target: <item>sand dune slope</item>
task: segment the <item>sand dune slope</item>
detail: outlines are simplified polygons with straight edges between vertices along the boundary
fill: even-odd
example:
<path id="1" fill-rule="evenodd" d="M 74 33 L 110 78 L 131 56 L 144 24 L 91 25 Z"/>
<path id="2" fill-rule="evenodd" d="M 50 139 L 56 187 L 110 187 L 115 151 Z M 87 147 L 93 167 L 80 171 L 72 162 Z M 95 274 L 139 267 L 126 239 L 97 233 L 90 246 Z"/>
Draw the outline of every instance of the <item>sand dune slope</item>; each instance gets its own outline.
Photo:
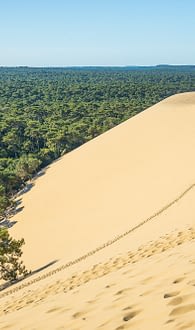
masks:
<path id="1" fill-rule="evenodd" d="M 170 97 L 138 115 L 61 158 L 47 169 L 46 173 L 35 181 L 35 186 L 28 192 L 20 197 L 21 203 L 20 207 L 24 207 L 23 211 L 19 213 L 12 219 L 18 223 L 11 229 L 12 236 L 25 237 L 24 260 L 28 267 L 32 269 L 61 258 L 71 259 L 85 253 L 140 222 L 168 203 L 195 181 L 195 159 L 194 155 L 195 145 L 195 132 L 194 128 L 195 114 L 195 93 L 186 93 Z M 35 251 L 39 251 L 36 255 Z"/>
<path id="2" fill-rule="evenodd" d="M 43 329 L 91 330 L 96 329 L 113 330 L 132 329 L 136 330 L 171 329 L 179 330 L 195 329 L 195 160 L 194 152 L 195 148 L 195 93 L 185 93 L 170 97 L 61 158 L 47 169 L 44 175 L 37 178 L 32 189 L 19 197 L 23 209 L 11 219 L 18 222 L 10 229 L 13 236 L 25 238 L 24 260 L 27 266 L 34 270 L 56 260 L 54 264 L 1 292 L 0 329 Z"/>

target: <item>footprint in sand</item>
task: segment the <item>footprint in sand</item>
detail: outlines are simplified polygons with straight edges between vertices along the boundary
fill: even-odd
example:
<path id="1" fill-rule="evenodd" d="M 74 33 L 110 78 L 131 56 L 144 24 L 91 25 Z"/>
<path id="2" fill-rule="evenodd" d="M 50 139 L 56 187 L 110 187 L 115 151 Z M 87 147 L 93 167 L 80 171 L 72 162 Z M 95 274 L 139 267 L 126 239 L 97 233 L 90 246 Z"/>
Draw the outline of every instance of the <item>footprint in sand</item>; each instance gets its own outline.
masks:
<path id="1" fill-rule="evenodd" d="M 178 246 L 184 243 L 185 242 L 181 239 L 177 240 L 176 239 L 175 244 Z"/>
<path id="2" fill-rule="evenodd" d="M 128 313 L 123 317 L 123 321 L 127 322 L 128 321 L 129 321 L 138 315 L 141 311 L 142 310 L 135 310 L 137 311 L 132 311 Z"/>
<path id="3" fill-rule="evenodd" d="M 167 304 L 173 306 L 181 304 L 183 302 L 183 298 L 181 297 L 178 297 L 174 298 Z"/>
<path id="4" fill-rule="evenodd" d="M 178 305 L 185 302 L 191 298 L 195 296 L 191 294 L 188 295 L 181 296 L 171 299 L 171 301 L 167 304 L 169 305 L 173 305 L 171 306 Z"/>
<path id="5" fill-rule="evenodd" d="M 114 295 L 121 295 L 131 290 L 131 288 L 126 288 L 121 290 L 120 290 L 115 293 Z"/>
<path id="6" fill-rule="evenodd" d="M 126 275 L 131 273 L 132 272 L 131 268 L 129 271 L 129 269 L 126 271 L 122 272 L 122 275 Z M 134 275 L 130 275 L 132 276 L 129 276 L 129 278 L 134 277 Z"/>
<path id="7" fill-rule="evenodd" d="M 122 325 L 118 327 L 114 330 L 123 330 L 127 328 L 126 325 Z"/>
<path id="8" fill-rule="evenodd" d="M 192 280 L 187 283 L 187 284 L 193 286 L 195 286 L 195 280 Z"/>
<path id="9" fill-rule="evenodd" d="M 77 319 L 87 320 L 86 319 L 86 317 L 88 313 L 93 311 L 95 309 L 93 308 L 87 308 L 86 310 L 80 311 L 77 312 L 72 315 L 72 318 Z"/>
<path id="10" fill-rule="evenodd" d="M 194 330 L 195 326 L 195 322 L 193 321 L 191 321 L 186 323 L 183 322 L 181 325 L 181 322 L 178 326 L 178 330 L 181 330 L 190 329 L 188 328 L 192 329 L 192 325 Z"/>
<path id="11" fill-rule="evenodd" d="M 173 309 L 169 315 L 171 316 L 174 315 L 172 316 L 176 315 L 180 315 L 194 311 L 195 311 L 195 304 L 187 304 L 189 305 L 184 305 Z"/>
<path id="12" fill-rule="evenodd" d="M 153 289 L 145 291 L 138 296 L 142 297 L 146 296 L 152 293 L 153 291 Z"/>
<path id="13" fill-rule="evenodd" d="M 181 277 L 176 279 L 173 281 L 173 284 L 177 284 L 181 282 L 185 279 L 185 277 Z"/>
<path id="14" fill-rule="evenodd" d="M 110 324 L 111 320 L 109 320 L 105 322 L 98 326 L 98 329 L 101 328 L 107 329 L 108 324 Z"/>
<path id="15" fill-rule="evenodd" d="M 179 296 L 180 291 L 175 291 L 173 292 L 172 292 L 164 294 L 164 297 L 165 299 L 177 296 L 178 294 Z"/>
<path id="16" fill-rule="evenodd" d="M 47 313 L 51 313 L 55 312 L 60 311 L 63 309 L 59 307 L 55 307 L 53 308 L 52 308 L 45 312 Z"/>
<path id="17" fill-rule="evenodd" d="M 87 301 L 86 302 L 86 303 L 91 304 L 95 303 L 97 300 L 95 299 Z"/>
<path id="18" fill-rule="evenodd" d="M 107 284 L 105 288 L 110 288 L 114 286 L 116 286 L 117 283 L 111 282 L 113 283 Z"/>
<path id="19" fill-rule="evenodd" d="M 128 306 L 124 308 L 123 307 L 123 311 L 129 310 L 133 308 L 135 306 Z"/>
<path id="20" fill-rule="evenodd" d="M 144 284 L 148 284 L 150 282 L 155 278 L 151 276 L 150 276 L 145 278 L 139 283 Z"/>
<path id="21" fill-rule="evenodd" d="M 82 312 L 77 312 L 73 314 L 72 317 L 76 319 L 79 318 L 80 318 L 86 313 Z"/>
<path id="22" fill-rule="evenodd" d="M 174 319 L 170 319 L 164 323 L 167 324 L 171 323 L 175 321 Z"/>

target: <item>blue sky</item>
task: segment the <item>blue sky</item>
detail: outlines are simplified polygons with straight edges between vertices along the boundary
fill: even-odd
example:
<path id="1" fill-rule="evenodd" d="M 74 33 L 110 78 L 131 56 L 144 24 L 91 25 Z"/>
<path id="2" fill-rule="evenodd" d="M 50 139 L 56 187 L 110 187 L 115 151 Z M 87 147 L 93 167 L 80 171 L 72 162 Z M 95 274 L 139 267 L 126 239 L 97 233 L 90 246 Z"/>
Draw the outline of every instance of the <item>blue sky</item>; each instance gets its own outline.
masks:
<path id="1" fill-rule="evenodd" d="M 0 66 L 15 66 L 19 65 L 40 66 L 64 66 L 87 65 L 152 65 L 165 63 L 170 64 L 195 64 L 195 0 L 0 0 Z"/>

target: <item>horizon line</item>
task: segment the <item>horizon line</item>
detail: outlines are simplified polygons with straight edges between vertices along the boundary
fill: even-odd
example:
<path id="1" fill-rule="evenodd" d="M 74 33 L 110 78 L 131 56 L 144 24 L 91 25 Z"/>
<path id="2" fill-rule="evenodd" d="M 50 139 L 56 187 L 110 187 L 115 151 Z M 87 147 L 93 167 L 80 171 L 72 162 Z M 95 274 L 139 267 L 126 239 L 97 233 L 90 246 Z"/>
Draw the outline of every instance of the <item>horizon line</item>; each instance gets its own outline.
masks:
<path id="1" fill-rule="evenodd" d="M 133 67 L 155 67 L 174 66 L 195 66 L 195 64 L 169 64 L 159 63 L 161 64 L 156 64 L 146 65 L 148 64 L 133 65 L 129 64 L 129 65 L 90 65 L 0 65 L 0 68 L 79 68 L 100 67 L 111 67 L 109 68 L 116 67 L 124 68 Z"/>

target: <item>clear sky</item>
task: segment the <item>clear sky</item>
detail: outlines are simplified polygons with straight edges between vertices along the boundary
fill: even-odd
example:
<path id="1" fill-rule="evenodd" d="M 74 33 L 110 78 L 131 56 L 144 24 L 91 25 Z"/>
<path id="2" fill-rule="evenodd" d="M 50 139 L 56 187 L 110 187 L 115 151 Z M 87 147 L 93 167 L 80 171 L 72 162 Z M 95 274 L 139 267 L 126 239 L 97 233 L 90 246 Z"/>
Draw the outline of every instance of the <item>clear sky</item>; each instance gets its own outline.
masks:
<path id="1" fill-rule="evenodd" d="M 195 0 L 0 0 L 0 66 L 15 66 L 19 65 L 38 66 L 64 66 L 87 65 L 143 65 L 168 64 L 195 64 Z"/>

